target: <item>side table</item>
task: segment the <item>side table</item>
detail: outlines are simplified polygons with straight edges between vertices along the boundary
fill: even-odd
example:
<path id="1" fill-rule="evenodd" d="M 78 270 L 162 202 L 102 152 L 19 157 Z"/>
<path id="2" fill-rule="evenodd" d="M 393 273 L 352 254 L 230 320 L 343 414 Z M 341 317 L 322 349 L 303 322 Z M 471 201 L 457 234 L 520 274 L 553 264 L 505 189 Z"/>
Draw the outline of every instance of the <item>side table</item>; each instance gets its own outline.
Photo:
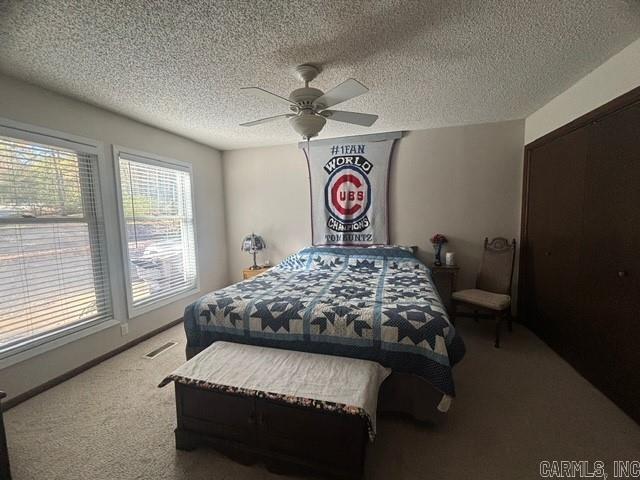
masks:
<path id="1" fill-rule="evenodd" d="M 440 265 L 442 266 L 430 265 L 433 280 L 442 300 L 447 312 L 451 312 L 451 295 L 456 289 L 457 276 L 459 271 L 459 266 L 454 266 Z"/>

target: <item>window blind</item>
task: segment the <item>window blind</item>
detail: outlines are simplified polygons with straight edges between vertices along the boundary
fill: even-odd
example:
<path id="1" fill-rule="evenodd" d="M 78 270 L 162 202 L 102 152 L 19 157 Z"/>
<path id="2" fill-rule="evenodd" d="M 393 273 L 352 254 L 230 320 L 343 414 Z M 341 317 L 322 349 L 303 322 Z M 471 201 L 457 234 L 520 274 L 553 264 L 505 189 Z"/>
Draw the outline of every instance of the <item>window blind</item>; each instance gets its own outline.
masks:
<path id="1" fill-rule="evenodd" d="M 197 274 L 190 170 L 180 166 L 148 161 L 120 152 L 119 157 L 120 186 L 123 216 L 126 227 L 126 244 L 128 252 L 129 285 L 132 307 L 147 305 L 197 287 Z"/>
<path id="2" fill-rule="evenodd" d="M 24 141 L 16 138 L 0 136 L 0 351 L 66 332 L 72 327 L 81 327 L 111 318 L 112 314 L 104 235 L 104 223 L 98 207 L 97 154 Z"/>

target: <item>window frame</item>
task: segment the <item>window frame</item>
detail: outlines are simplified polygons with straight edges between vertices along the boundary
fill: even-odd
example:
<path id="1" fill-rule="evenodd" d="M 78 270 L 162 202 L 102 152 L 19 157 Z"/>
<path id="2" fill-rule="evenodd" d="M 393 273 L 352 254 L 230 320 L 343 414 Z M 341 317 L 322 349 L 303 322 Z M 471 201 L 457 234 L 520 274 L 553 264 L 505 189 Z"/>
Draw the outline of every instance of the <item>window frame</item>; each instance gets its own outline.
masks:
<path id="1" fill-rule="evenodd" d="M 114 264 L 114 252 L 107 237 L 108 217 L 106 206 L 110 200 L 105 193 L 104 172 L 105 146 L 102 142 L 45 128 L 22 123 L 0 117 L 0 135 L 22 141 L 51 146 L 94 155 L 97 159 L 93 174 L 94 202 L 96 213 L 103 220 L 105 228 L 103 251 L 105 257 L 104 262 L 108 269 L 104 284 L 110 288 L 110 297 L 107 305 L 111 311 L 111 316 L 79 322 L 21 341 L 0 349 L 0 369 L 4 368 L 68 343 L 121 323 L 117 318 L 118 309 L 114 299 L 117 288 L 114 278 L 115 272 L 112 268 Z M 16 218 L 0 221 L 3 224 L 15 224 L 22 223 L 39 224 L 56 222 L 53 218 L 24 220 Z M 89 219 L 84 216 L 79 221 L 91 228 Z M 69 222 L 67 218 L 62 222 Z"/>
<path id="2" fill-rule="evenodd" d="M 197 220 L 193 168 L 192 163 L 178 160 L 113 144 L 112 148 L 113 152 L 116 196 L 122 256 L 122 266 L 124 273 L 127 309 L 129 320 L 172 303 L 183 298 L 199 293 L 201 289 L 198 247 Z M 186 172 L 189 174 L 194 240 L 195 270 L 195 283 L 194 287 L 181 290 L 173 294 L 139 306 L 134 306 L 131 284 L 130 260 L 127 237 L 126 221 L 122 196 L 122 188 L 120 172 L 120 154 L 124 154 L 132 160 L 154 166 Z"/>

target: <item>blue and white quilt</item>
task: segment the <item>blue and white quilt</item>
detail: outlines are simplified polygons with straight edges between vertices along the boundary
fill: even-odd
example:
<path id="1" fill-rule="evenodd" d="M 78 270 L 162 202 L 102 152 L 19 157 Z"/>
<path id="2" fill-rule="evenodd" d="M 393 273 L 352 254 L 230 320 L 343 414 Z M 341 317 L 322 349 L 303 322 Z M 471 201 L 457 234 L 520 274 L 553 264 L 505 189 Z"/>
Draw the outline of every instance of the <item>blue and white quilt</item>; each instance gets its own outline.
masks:
<path id="1" fill-rule="evenodd" d="M 187 307 L 184 316 L 188 356 L 192 356 L 217 340 L 372 360 L 396 371 L 422 376 L 444 394 L 455 395 L 451 369 L 465 354 L 464 343 L 449 320 L 426 266 L 404 248 L 310 247 L 290 256 L 264 274 L 206 295 Z"/>

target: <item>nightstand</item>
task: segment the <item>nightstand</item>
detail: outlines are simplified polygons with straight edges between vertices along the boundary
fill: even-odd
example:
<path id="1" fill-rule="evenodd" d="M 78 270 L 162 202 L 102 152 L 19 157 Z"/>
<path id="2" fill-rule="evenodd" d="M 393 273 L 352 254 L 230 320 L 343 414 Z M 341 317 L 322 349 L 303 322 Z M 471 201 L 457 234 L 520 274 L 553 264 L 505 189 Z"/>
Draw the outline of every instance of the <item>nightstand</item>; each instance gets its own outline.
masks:
<path id="1" fill-rule="evenodd" d="M 430 268 L 432 273 L 432 277 L 444 305 L 447 311 L 451 311 L 451 295 L 456 289 L 456 283 L 459 270 L 459 266 L 449 266 L 445 265 L 439 266 L 431 265 Z"/>
<path id="2" fill-rule="evenodd" d="M 273 266 L 269 265 L 267 266 L 261 266 L 257 269 L 253 269 L 247 268 L 242 270 L 243 276 L 243 280 L 246 280 L 253 277 L 265 272 Z"/>

